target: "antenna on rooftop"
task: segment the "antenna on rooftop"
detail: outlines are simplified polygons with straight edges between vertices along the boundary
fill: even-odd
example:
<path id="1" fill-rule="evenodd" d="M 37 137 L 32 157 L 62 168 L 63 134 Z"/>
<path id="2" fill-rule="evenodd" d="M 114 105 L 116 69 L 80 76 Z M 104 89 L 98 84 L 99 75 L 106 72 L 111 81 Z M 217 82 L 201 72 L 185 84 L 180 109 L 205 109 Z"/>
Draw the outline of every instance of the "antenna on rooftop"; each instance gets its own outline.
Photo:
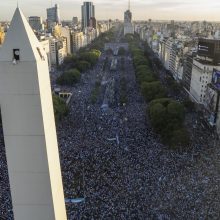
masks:
<path id="1" fill-rule="evenodd" d="M 128 9 L 130 12 L 130 0 L 128 2 Z"/>

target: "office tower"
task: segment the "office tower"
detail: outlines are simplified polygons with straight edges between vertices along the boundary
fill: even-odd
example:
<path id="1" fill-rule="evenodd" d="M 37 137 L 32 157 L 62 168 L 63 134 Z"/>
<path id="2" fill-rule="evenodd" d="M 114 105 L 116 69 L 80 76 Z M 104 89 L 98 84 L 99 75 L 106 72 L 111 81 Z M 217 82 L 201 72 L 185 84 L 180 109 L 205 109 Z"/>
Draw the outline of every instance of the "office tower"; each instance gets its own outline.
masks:
<path id="1" fill-rule="evenodd" d="M 38 31 L 43 30 L 44 28 L 42 17 L 35 16 L 31 16 L 30 18 L 29 16 L 29 23 L 33 30 Z"/>
<path id="2" fill-rule="evenodd" d="M 92 2 L 84 2 L 81 8 L 82 10 L 82 30 L 83 30 L 88 27 L 89 27 L 90 23 L 90 18 L 95 17 L 95 7 Z"/>
<path id="3" fill-rule="evenodd" d="M 59 25 L 61 24 L 60 13 L 59 5 L 55 4 L 55 6 L 51 8 L 48 8 L 47 11 L 47 21 L 48 29 L 53 28 L 51 27 L 55 24 L 59 24 Z"/>
<path id="4" fill-rule="evenodd" d="M 60 165 L 55 125 L 48 65 L 46 54 L 21 11 L 17 7 L 4 43 L 0 52 L 0 100 L 2 121 L 10 185 L 14 216 L 14 220 L 66 220 L 66 214 Z"/>
<path id="5" fill-rule="evenodd" d="M 90 25 L 88 25 L 92 28 L 96 29 L 97 27 L 97 22 L 95 18 L 96 17 L 91 17 L 90 20 Z"/>
<path id="6" fill-rule="evenodd" d="M 78 23 L 78 17 L 73 17 L 72 22 L 73 26 L 77 25 Z"/>
<path id="7" fill-rule="evenodd" d="M 170 25 L 171 29 L 171 37 L 175 38 L 175 21 L 173 20 L 171 20 L 171 27 Z"/>

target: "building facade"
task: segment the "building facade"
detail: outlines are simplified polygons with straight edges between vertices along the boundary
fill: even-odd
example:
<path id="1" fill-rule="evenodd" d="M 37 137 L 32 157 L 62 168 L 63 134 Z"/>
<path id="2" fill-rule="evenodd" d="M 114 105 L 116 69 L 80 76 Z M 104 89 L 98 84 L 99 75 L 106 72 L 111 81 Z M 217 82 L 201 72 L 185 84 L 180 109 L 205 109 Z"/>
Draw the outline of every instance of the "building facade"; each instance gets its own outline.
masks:
<path id="1" fill-rule="evenodd" d="M 206 99 L 206 92 L 208 84 L 210 84 L 212 80 L 213 69 L 216 68 L 216 69 L 220 68 L 218 66 L 214 66 L 211 62 L 203 60 L 196 58 L 193 59 L 192 72 L 190 88 L 190 96 L 192 100 L 199 104 L 204 105 L 204 103 Z"/>
<path id="2" fill-rule="evenodd" d="M 43 22 L 42 17 L 35 16 L 31 16 L 30 18 L 29 16 L 29 23 L 33 30 L 38 31 L 44 30 L 44 26 Z"/>
<path id="3" fill-rule="evenodd" d="M 5 38 L 5 34 L 3 26 L 2 28 L 0 24 L 0 45 L 3 44 Z"/>
<path id="4" fill-rule="evenodd" d="M 129 34 L 134 34 L 134 27 L 132 21 L 132 14 L 129 8 L 124 14 L 124 35 Z"/>
<path id="5" fill-rule="evenodd" d="M 78 17 L 73 17 L 72 19 L 72 23 L 73 27 L 78 25 L 79 22 Z"/>
<path id="6" fill-rule="evenodd" d="M 91 18 L 95 18 L 95 7 L 92 2 L 84 2 L 82 6 L 81 7 L 82 19 L 81 23 L 82 21 L 82 30 L 83 30 L 88 27 L 90 26 L 90 20 Z"/>
<path id="7" fill-rule="evenodd" d="M 47 11 L 47 27 L 48 29 L 52 28 L 54 24 L 58 24 L 59 25 L 61 24 L 60 13 L 59 5 L 55 4 L 55 6 L 51 8 L 48 8 Z"/>

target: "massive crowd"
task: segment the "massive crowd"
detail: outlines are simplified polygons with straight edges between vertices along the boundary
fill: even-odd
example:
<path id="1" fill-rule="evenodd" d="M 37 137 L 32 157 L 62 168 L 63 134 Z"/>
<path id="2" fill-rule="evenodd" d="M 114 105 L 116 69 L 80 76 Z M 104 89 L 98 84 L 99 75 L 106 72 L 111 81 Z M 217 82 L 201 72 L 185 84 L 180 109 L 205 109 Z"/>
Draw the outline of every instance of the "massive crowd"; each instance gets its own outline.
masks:
<path id="1" fill-rule="evenodd" d="M 214 137 L 198 124 L 191 129 L 192 137 L 193 152 L 179 152 L 171 151 L 161 144 L 159 139 L 152 130 L 146 115 L 146 104 L 143 100 L 136 85 L 134 73 L 131 63 L 126 58 L 126 73 L 128 92 L 128 103 L 124 106 L 117 105 L 117 102 L 107 110 L 103 112 L 101 108 L 103 97 L 100 93 L 100 100 L 93 106 L 89 100 L 92 82 L 100 70 L 96 68 L 87 75 L 87 81 L 75 89 L 71 105 L 71 115 L 62 122 L 58 129 L 65 193 L 66 198 L 73 198 L 82 197 L 86 199 L 80 204 L 67 204 L 68 219 L 204 219 L 208 218 L 219 219 L 219 177 L 218 166 L 214 163 L 218 162 L 217 152 L 219 151 L 213 143 Z M 107 73 L 110 80 L 114 75 L 116 83 L 119 72 L 114 73 Z M 190 121 L 193 123 L 196 116 Z M 74 181 L 80 184 L 75 186 Z"/>
<path id="2" fill-rule="evenodd" d="M 57 129 L 65 196 L 66 199 L 84 198 L 81 203 L 66 203 L 69 220 L 82 219 L 117 219 L 121 220 L 138 219 L 220 219 L 220 212 L 220 181 L 219 158 L 220 150 L 213 142 L 214 138 L 209 132 L 200 126 L 199 122 L 191 128 L 193 151 L 185 152 L 171 151 L 160 143 L 160 139 L 152 130 L 146 114 L 147 105 L 144 101 L 137 86 L 131 61 L 126 57 L 125 62 L 125 74 L 127 85 L 127 105 L 120 105 L 116 102 L 110 104 L 109 108 L 103 109 L 101 107 L 106 96 L 106 83 L 102 84 L 97 103 L 91 104 L 90 96 L 97 79 L 104 78 L 111 81 L 115 77 L 115 87 L 120 86 L 118 82 L 121 76 L 121 71 L 110 72 L 102 73 L 102 64 L 104 59 L 93 69 L 83 75 L 81 83 L 71 89 L 73 96 L 69 106 L 70 114 L 58 124 Z M 10 202 L 7 202 L 10 197 L 9 189 L 7 185 L 7 175 L 5 161 L 0 153 L 1 177 L 0 184 L 7 189 L 0 187 L 0 197 L 1 219 L 10 219 L 11 209 Z M 115 88 L 115 98 L 118 99 L 120 89 Z M 196 116 L 191 119 L 192 124 Z"/>
<path id="3" fill-rule="evenodd" d="M 12 206 L 11 201 L 11 196 L 9 184 L 9 180 L 7 167 L 5 149 L 4 140 L 3 136 L 3 132 L 2 123 L 0 123 L 0 220 L 12 220 L 13 218 Z"/>

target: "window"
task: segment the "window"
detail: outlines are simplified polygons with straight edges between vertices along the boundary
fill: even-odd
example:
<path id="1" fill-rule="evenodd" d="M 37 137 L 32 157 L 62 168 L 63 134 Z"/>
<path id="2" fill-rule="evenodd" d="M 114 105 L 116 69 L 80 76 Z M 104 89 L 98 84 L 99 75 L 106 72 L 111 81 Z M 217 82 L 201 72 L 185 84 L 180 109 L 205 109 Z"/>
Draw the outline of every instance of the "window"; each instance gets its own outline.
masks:
<path id="1" fill-rule="evenodd" d="M 13 49 L 13 60 L 18 61 L 20 60 L 20 50 L 18 49 Z"/>

